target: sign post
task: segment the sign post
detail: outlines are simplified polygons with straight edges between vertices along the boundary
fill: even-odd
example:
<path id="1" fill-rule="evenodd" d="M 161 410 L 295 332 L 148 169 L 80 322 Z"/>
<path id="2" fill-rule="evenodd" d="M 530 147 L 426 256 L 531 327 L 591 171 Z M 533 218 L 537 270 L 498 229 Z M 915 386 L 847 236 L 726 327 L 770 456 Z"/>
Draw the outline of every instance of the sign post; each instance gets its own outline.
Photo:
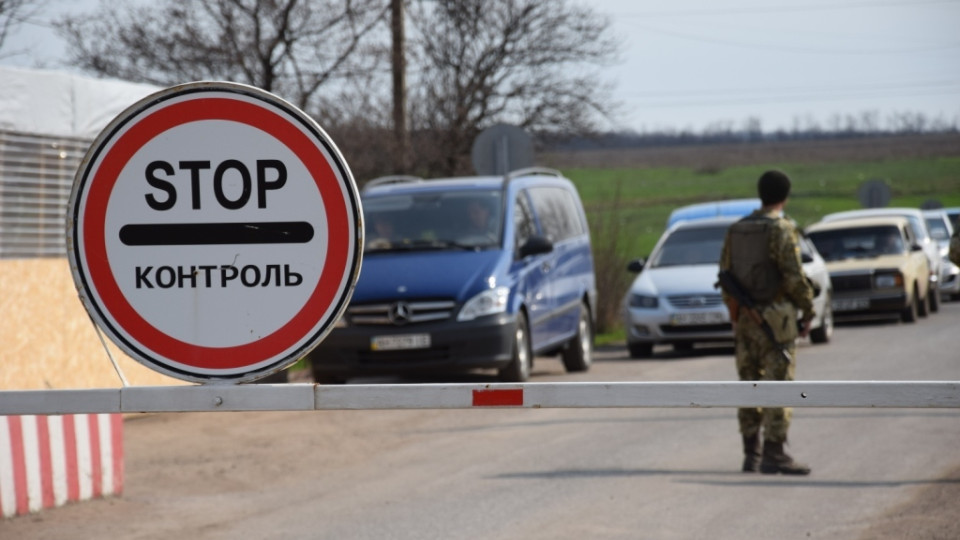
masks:
<path id="1" fill-rule="evenodd" d="M 68 255 L 77 290 L 90 316 L 120 348 L 139 362 L 159 372 L 188 381 L 240 383 L 254 380 L 290 366 L 324 338 L 345 309 L 359 274 L 363 236 L 362 213 L 354 179 L 334 143 L 310 117 L 292 105 L 260 89 L 234 83 L 202 82 L 176 86 L 151 95 L 130 107 L 109 124 L 91 146 L 78 170 L 69 203 L 67 226 Z"/>

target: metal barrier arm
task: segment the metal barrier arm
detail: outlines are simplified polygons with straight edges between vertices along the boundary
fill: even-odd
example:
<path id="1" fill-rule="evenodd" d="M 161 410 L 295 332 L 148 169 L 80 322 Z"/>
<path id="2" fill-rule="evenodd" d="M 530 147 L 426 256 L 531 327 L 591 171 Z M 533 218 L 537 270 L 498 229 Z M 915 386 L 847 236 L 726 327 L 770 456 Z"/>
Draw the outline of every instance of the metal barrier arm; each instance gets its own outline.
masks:
<path id="1" fill-rule="evenodd" d="M 0 391 L 0 415 L 97 413 L 248 411 L 399 409 L 518 408 L 593 408 L 770 407 L 960 408 L 960 381 L 789 381 L 736 382 L 577 382 L 553 383 L 354 385 L 333 386 L 308 384 L 129 387 L 113 389 Z"/>

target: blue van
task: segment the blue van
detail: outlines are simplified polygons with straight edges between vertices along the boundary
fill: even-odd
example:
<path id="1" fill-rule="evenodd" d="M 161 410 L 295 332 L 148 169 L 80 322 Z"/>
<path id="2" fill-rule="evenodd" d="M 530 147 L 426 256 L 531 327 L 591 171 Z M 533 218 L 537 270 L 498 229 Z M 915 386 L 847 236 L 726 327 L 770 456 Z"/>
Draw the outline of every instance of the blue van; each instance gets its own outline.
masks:
<path id="1" fill-rule="evenodd" d="M 391 177 L 369 182 L 361 194 L 366 236 L 361 272 L 347 311 L 335 329 L 308 355 L 315 380 L 324 383 L 341 383 L 354 376 L 494 368 L 503 382 L 527 381 L 535 355 L 561 354 L 566 371 L 586 371 L 592 363 L 596 290 L 589 231 L 583 207 L 574 185 L 557 171 L 535 168 L 516 171 L 504 177 L 475 177 L 424 181 L 409 177 Z"/>

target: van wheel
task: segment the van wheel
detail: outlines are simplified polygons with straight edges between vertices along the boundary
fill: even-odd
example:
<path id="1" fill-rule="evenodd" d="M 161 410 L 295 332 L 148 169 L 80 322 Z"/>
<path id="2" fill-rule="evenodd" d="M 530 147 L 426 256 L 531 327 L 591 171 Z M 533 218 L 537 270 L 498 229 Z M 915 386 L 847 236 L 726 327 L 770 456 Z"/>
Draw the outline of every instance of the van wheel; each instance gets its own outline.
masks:
<path id="1" fill-rule="evenodd" d="M 513 356 L 512 361 L 498 372 L 499 379 L 504 382 L 524 382 L 528 380 L 531 369 L 532 352 L 526 316 L 523 312 L 519 312 L 517 316 L 517 323 L 514 337 Z"/>
<path id="2" fill-rule="evenodd" d="M 587 371 L 592 363 L 593 341 L 593 333 L 591 319 L 589 309 L 586 304 L 581 304 L 579 321 L 576 335 L 572 338 L 563 351 L 562 356 L 563 363 L 567 372 L 578 372 Z"/>
<path id="3" fill-rule="evenodd" d="M 812 343 L 819 344 L 828 343 L 832 336 L 834 325 L 831 302 L 832 300 L 829 295 L 825 303 L 825 312 L 821 320 L 821 324 L 819 327 L 815 328 L 810 331 L 810 338 Z"/>
<path id="4" fill-rule="evenodd" d="M 333 373 L 312 368 L 311 371 L 315 383 L 329 385 L 341 385 L 347 383 L 347 378 Z"/>
<path id="5" fill-rule="evenodd" d="M 627 345 L 630 357 L 635 359 L 652 357 L 653 352 L 653 343 L 628 343 Z"/>
<path id="6" fill-rule="evenodd" d="M 918 292 L 915 287 L 909 303 L 901 312 L 901 320 L 906 323 L 912 323 L 916 322 L 918 313 L 918 302 L 919 304 Z"/>

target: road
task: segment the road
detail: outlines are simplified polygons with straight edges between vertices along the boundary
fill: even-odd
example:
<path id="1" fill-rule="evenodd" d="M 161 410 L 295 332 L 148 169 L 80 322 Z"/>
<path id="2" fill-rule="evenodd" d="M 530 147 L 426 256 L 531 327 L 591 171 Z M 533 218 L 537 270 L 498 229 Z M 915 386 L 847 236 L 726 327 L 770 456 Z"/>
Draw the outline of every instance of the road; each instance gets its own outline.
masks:
<path id="1" fill-rule="evenodd" d="M 960 409 L 796 409 L 788 451 L 814 469 L 808 478 L 739 473 L 741 450 L 733 408 L 653 409 L 507 409 L 155 414 L 132 417 L 125 422 L 126 465 L 125 492 L 121 497 L 78 504 L 0 522 L 0 538 L 37 539 L 115 538 L 120 539 L 346 539 L 692 539 L 895 539 L 960 537 Z M 797 379 L 805 380 L 960 380 L 957 330 L 960 326 L 960 303 L 945 303 L 940 312 L 914 325 L 883 323 L 839 327 L 830 345 L 800 345 Z M 586 374 L 564 375 L 559 359 L 537 359 L 533 381 L 603 381 L 734 380 L 732 348 L 702 348 L 684 356 L 665 349 L 646 361 L 629 360 L 621 347 L 600 350 L 594 367 Z M 478 374 L 460 381 L 493 381 L 492 374 Z"/>

